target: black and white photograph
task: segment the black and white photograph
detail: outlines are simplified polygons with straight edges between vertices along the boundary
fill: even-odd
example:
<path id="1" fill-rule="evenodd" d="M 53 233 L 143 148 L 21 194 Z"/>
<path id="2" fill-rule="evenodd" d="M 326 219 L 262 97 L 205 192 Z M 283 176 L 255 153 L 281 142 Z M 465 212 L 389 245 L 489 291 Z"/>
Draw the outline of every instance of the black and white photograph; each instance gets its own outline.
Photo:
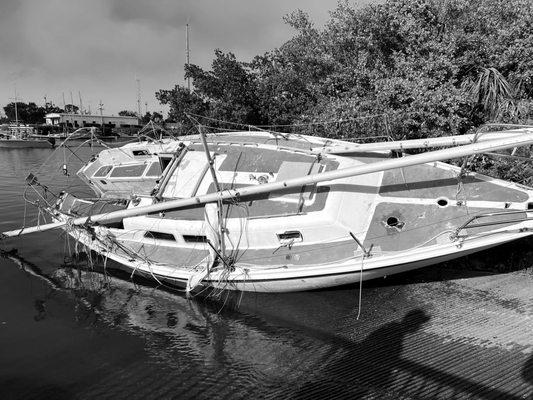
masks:
<path id="1" fill-rule="evenodd" d="M 0 0 L 0 400 L 189 399 L 533 400 L 533 1 L 523 0 Z"/>

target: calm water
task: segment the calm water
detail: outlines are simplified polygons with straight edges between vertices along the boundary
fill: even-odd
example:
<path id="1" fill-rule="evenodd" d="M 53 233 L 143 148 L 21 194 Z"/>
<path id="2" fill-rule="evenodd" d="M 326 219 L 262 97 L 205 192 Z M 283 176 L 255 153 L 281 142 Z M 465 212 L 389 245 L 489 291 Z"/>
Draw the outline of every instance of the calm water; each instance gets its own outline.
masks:
<path id="1" fill-rule="evenodd" d="M 57 231 L 3 241 L 0 262 L 0 399 L 169 398 L 377 398 L 519 398 L 530 395 L 533 381 L 532 339 L 533 302 L 526 293 L 518 299 L 487 293 L 470 283 L 476 278 L 490 285 L 490 273 L 460 272 L 457 268 L 432 268 L 364 285 L 362 316 L 357 320 L 358 289 L 354 287 L 303 293 L 275 295 L 245 294 L 224 294 L 216 298 L 189 300 L 177 293 L 167 292 L 141 282 L 134 283 L 119 274 L 104 274 L 81 259 L 74 263 L 69 256 L 75 246 Z M 35 224 L 38 214 L 23 201 L 24 179 L 31 170 L 52 191 L 67 186 L 79 193 L 89 193 L 73 176 L 81 162 L 69 152 L 40 149 L 2 150 L 0 156 L 0 231 Z M 515 324 L 515 333 L 493 338 L 482 336 L 491 327 Z M 488 311 L 469 325 L 463 323 L 465 314 L 473 318 L 481 307 Z M 83 148 L 79 155 L 85 159 L 100 149 Z M 516 281 L 533 281 L 526 270 Z M 71 176 L 63 176 L 61 169 L 66 162 Z M 472 325 L 479 326 L 480 331 L 472 331 Z M 505 279 L 517 278 L 512 274 Z"/>

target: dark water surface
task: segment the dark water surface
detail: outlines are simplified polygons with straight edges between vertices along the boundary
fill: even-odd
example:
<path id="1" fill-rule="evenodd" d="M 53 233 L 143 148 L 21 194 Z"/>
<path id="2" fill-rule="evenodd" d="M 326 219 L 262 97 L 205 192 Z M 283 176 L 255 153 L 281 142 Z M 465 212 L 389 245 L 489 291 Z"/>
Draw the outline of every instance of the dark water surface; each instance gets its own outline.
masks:
<path id="1" fill-rule="evenodd" d="M 515 399 L 531 397 L 533 381 L 533 279 L 529 269 L 497 274 L 461 269 L 465 261 L 444 268 L 440 266 L 364 284 L 361 319 L 357 320 L 358 287 L 289 294 L 223 294 L 216 298 L 188 300 L 178 293 L 167 292 L 141 282 L 134 283 L 122 274 L 102 274 L 101 264 L 91 268 L 85 260 L 72 261 L 69 256 L 75 245 L 56 231 L 2 241 L 0 267 L 0 399 L 174 398 L 178 399 L 261 398 L 340 398 L 388 399 L 407 398 L 441 399 L 502 398 Z M 26 205 L 22 197 L 27 173 L 33 171 L 41 182 L 54 190 L 67 186 L 79 193 L 90 193 L 73 176 L 81 162 L 68 151 L 40 149 L 1 150 L 0 157 L 0 231 L 34 224 L 38 216 L 34 208 Z M 531 240 L 497 250 L 484 258 L 469 259 L 469 265 L 491 262 L 499 253 L 519 250 L 525 268 L 531 259 Z M 99 149 L 83 148 L 79 156 L 87 158 Z M 62 176 L 61 169 L 66 162 L 71 176 Z M 52 155 L 47 167 L 38 168 Z"/>

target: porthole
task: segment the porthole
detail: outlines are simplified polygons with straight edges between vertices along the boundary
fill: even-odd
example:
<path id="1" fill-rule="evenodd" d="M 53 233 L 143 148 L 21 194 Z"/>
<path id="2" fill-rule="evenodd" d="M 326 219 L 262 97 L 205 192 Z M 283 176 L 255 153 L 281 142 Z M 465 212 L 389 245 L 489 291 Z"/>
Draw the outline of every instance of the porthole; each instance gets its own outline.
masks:
<path id="1" fill-rule="evenodd" d="M 399 221 L 396 217 L 392 216 L 388 218 L 387 217 L 386 224 L 390 227 L 397 227 L 399 223 Z"/>
<path id="2" fill-rule="evenodd" d="M 440 198 L 438 199 L 437 200 L 437 205 L 440 207 L 447 207 L 449 203 L 447 198 Z"/>
<path id="3" fill-rule="evenodd" d="M 393 231 L 401 231 L 405 225 L 405 222 L 400 220 L 399 217 L 393 215 L 388 217 L 383 221 L 383 222 L 386 228 Z"/>

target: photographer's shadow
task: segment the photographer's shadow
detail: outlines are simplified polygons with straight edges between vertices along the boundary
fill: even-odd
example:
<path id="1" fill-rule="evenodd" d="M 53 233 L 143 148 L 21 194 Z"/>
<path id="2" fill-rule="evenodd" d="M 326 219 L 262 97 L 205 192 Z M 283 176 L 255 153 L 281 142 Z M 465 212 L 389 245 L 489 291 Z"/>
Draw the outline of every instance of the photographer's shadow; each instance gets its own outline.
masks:
<path id="1" fill-rule="evenodd" d="M 361 342 L 347 342 L 341 347 L 347 351 L 340 359 L 328 364 L 319 370 L 294 393 L 292 397 L 296 399 L 329 397 L 359 399 L 368 394 L 385 394 L 394 379 L 394 372 L 399 369 L 402 363 L 401 357 L 403 348 L 403 343 L 406 336 L 419 330 L 430 318 L 422 309 L 416 309 L 407 313 L 401 321 L 397 321 L 386 324 L 374 331 Z"/>

